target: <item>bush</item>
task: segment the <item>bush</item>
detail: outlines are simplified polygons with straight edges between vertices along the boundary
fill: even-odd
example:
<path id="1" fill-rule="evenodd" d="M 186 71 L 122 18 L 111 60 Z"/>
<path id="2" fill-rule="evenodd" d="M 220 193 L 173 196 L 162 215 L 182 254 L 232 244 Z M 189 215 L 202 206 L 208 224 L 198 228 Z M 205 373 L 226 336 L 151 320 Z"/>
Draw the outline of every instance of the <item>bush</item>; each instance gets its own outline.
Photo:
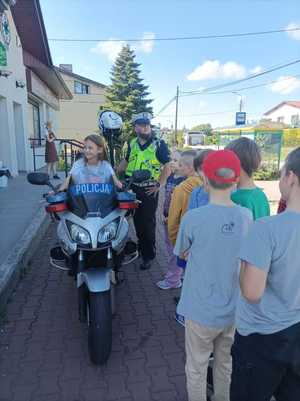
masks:
<path id="1" fill-rule="evenodd" d="M 63 158 L 59 158 L 59 160 L 57 166 L 57 170 L 60 171 L 65 171 L 65 162 Z M 69 171 L 71 167 L 69 163 L 68 164 L 68 171 Z"/>
<path id="2" fill-rule="evenodd" d="M 254 173 L 254 178 L 255 180 L 270 181 L 279 179 L 279 171 L 276 169 L 264 166 L 262 167 Z"/>
<path id="3" fill-rule="evenodd" d="M 300 146 L 300 129 L 294 128 L 296 129 L 285 129 L 283 132 L 283 146 L 286 147 L 295 147 Z"/>
<path id="4" fill-rule="evenodd" d="M 217 134 L 211 134 L 213 135 L 205 136 L 205 145 L 218 145 L 219 143 L 219 135 Z"/>

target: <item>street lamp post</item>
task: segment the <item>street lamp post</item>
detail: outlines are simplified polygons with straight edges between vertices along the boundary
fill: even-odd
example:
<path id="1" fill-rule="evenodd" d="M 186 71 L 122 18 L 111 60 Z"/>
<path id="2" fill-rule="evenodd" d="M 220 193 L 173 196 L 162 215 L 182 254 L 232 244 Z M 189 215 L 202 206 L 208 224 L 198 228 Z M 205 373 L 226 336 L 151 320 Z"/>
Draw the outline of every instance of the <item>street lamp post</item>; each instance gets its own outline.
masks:
<path id="1" fill-rule="evenodd" d="M 177 86 L 176 95 L 176 101 L 175 118 L 175 131 L 174 135 L 175 141 L 175 146 L 179 145 L 178 144 L 177 134 L 178 128 L 177 130 L 178 118 L 178 108 L 179 92 L 179 86 Z"/>
<path id="2" fill-rule="evenodd" d="M 243 107 L 243 103 L 242 96 L 240 93 L 234 91 L 231 93 L 238 95 L 240 97 L 239 106 L 239 111 L 241 112 Z"/>

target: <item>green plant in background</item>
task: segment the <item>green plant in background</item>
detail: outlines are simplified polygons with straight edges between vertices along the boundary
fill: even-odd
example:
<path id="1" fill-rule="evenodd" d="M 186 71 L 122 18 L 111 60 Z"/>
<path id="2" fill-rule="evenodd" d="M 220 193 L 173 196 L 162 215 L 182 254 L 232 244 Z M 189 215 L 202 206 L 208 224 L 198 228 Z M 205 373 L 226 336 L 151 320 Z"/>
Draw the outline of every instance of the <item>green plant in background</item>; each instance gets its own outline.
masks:
<path id="1" fill-rule="evenodd" d="M 65 171 L 65 161 L 63 157 L 59 157 L 59 160 L 57 166 L 57 170 L 60 171 Z M 67 163 L 67 165 L 68 171 L 69 171 L 71 167 L 70 163 Z"/>
<path id="2" fill-rule="evenodd" d="M 279 174 L 278 170 L 271 167 L 266 166 L 262 166 L 261 168 L 254 173 L 254 179 L 257 180 L 269 181 L 278 180 L 279 178 Z"/>
<path id="3" fill-rule="evenodd" d="M 209 146 L 210 145 L 219 145 L 220 140 L 219 135 L 220 134 L 211 134 L 213 135 L 209 135 L 205 136 L 204 144 Z"/>
<path id="4" fill-rule="evenodd" d="M 295 147 L 300 146 L 300 129 L 285 129 L 283 132 L 283 146 L 286 147 L 292 148 Z"/>
<path id="5" fill-rule="evenodd" d="M 190 131 L 193 131 L 200 132 L 206 135 L 212 135 L 212 127 L 210 123 L 205 123 L 207 124 L 200 124 L 193 127 L 192 127 Z"/>
<path id="6" fill-rule="evenodd" d="M 177 147 L 179 150 L 183 149 L 184 145 L 184 132 L 183 130 L 179 130 L 177 133 Z"/>

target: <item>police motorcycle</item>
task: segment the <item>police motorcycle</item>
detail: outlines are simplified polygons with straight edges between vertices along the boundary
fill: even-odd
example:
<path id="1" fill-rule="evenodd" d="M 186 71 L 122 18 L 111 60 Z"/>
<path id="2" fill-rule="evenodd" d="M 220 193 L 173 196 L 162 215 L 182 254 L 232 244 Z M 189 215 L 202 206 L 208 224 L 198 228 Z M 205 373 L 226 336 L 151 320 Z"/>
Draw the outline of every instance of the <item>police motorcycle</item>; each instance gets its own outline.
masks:
<path id="1" fill-rule="evenodd" d="M 144 170 L 135 171 L 130 181 L 125 184 L 125 188 L 120 192 L 116 192 L 114 185 L 109 183 L 105 184 L 90 183 L 75 185 L 71 183 L 67 192 L 57 192 L 57 188 L 53 187 L 47 174 L 41 173 L 31 173 L 26 177 L 30 183 L 36 185 L 47 185 L 52 188 L 54 192 L 46 195 L 46 210 L 58 223 L 57 232 L 60 248 L 65 256 L 67 265 L 77 281 L 79 320 L 87 324 L 88 328 L 88 345 L 90 360 L 97 365 L 104 364 L 110 356 L 112 343 L 112 318 L 115 306 L 114 297 L 115 287 L 120 281 L 120 271 L 123 261 L 128 237 L 129 225 L 125 216 L 139 206 L 134 193 L 128 191 L 132 182 L 142 182 L 149 179 L 149 172 Z M 108 130 L 121 129 L 122 120 L 112 112 L 109 112 L 113 119 L 106 115 L 102 124 L 106 124 Z M 57 260 L 58 247 L 51 249 L 51 258 L 52 262 Z"/>

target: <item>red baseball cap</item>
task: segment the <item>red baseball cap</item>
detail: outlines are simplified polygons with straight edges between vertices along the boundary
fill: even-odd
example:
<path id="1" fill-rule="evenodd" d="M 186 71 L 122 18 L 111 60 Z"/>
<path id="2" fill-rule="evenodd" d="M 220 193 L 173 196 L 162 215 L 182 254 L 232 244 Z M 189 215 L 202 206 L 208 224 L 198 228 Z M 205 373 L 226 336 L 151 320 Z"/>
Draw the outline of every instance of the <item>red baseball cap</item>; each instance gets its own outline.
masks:
<path id="1" fill-rule="evenodd" d="M 236 182 L 240 175 L 241 166 L 239 159 L 233 151 L 227 149 L 223 150 L 214 151 L 208 154 L 204 161 L 202 166 L 202 170 L 206 177 L 218 183 L 231 183 Z M 232 170 L 234 174 L 233 177 L 223 177 L 217 174 L 219 170 L 224 168 Z"/>

